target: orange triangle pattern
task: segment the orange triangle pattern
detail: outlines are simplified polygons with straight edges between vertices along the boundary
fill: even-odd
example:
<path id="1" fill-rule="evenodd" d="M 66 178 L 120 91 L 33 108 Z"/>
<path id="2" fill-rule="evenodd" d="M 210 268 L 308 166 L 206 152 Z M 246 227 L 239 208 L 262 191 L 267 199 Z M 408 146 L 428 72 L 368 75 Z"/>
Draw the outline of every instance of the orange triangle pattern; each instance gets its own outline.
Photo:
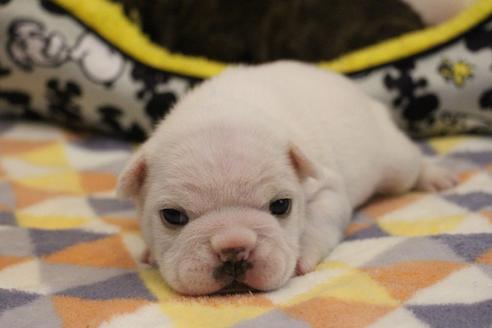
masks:
<path id="1" fill-rule="evenodd" d="M 40 141 L 24 140 L 10 139 L 0 138 L 0 153 L 4 155 L 12 155 L 19 154 L 33 150 L 37 149 L 41 147 L 49 145 L 53 143 L 53 141 Z"/>
<path id="2" fill-rule="evenodd" d="M 401 208 L 414 202 L 423 197 L 422 194 L 415 193 L 411 193 L 405 195 L 381 198 L 376 200 L 363 208 L 362 211 L 372 219 L 376 219 L 391 211 Z"/>
<path id="3" fill-rule="evenodd" d="M 414 293 L 420 289 L 428 287 L 442 279 L 453 272 L 464 267 L 466 265 L 458 263 L 439 261 L 414 261 L 398 263 L 387 267 L 382 267 L 365 269 L 364 271 L 368 273 L 370 277 L 386 288 L 393 297 L 401 301 L 409 299 Z"/>
<path id="4" fill-rule="evenodd" d="M 103 221 L 109 224 L 120 227 L 123 231 L 135 231 L 139 230 L 139 228 L 138 219 L 134 218 L 122 217 L 110 216 L 106 216 L 101 218 Z"/>
<path id="5" fill-rule="evenodd" d="M 77 244 L 45 257 L 46 262 L 56 263 L 71 264 L 84 266 L 121 268 L 134 268 L 135 264 L 123 243 L 120 235 L 117 235 L 97 240 L 96 241 Z"/>
<path id="6" fill-rule="evenodd" d="M 487 217 L 488 217 L 490 223 L 492 224 L 492 211 L 483 211 L 485 212 L 481 212 L 481 214 Z"/>
<path id="7" fill-rule="evenodd" d="M 0 256 L 0 270 L 9 266 L 21 263 L 29 260 L 33 258 L 29 256 Z"/>
<path id="8" fill-rule="evenodd" d="M 149 304 L 149 302 L 141 300 L 118 299 L 106 300 L 89 300 L 66 296 L 52 296 L 52 302 L 63 323 L 63 328 L 76 328 L 99 327 L 103 322 L 108 320 L 114 316 L 133 312 L 142 306 Z"/>
<path id="9" fill-rule="evenodd" d="M 43 201 L 57 196 L 71 194 L 66 192 L 56 192 L 47 190 L 43 190 L 30 187 L 19 184 L 14 182 L 12 184 L 14 192 L 16 196 L 16 207 L 19 209 L 25 208 Z"/>
<path id="10" fill-rule="evenodd" d="M 0 164 L 0 179 L 3 179 L 7 177 L 6 172 Z"/>
<path id="11" fill-rule="evenodd" d="M 477 258 L 477 262 L 480 263 L 491 265 L 492 265 L 492 248 L 491 248 L 479 257 Z"/>
<path id="12" fill-rule="evenodd" d="M 345 231 L 345 235 L 348 236 L 350 236 L 358 232 L 367 228 L 372 225 L 369 223 L 362 223 L 364 224 L 358 223 L 353 223 L 349 225 Z"/>
<path id="13" fill-rule="evenodd" d="M 394 309 L 394 307 L 368 304 L 364 303 L 348 302 L 332 298 L 313 298 L 309 300 L 289 307 L 283 310 L 291 316 L 309 323 L 314 328 L 353 328 L 366 327 Z"/>
<path id="14" fill-rule="evenodd" d="M 80 172 L 79 174 L 81 182 L 82 188 L 87 192 L 100 192 L 111 191 L 115 189 L 116 185 L 117 179 L 114 175 L 109 173 L 93 172 Z"/>
<path id="15" fill-rule="evenodd" d="M 468 180 L 473 176 L 478 173 L 480 172 L 476 170 L 468 170 L 466 171 L 460 172 L 459 176 L 458 177 L 459 179 L 462 183 L 467 181 Z"/>

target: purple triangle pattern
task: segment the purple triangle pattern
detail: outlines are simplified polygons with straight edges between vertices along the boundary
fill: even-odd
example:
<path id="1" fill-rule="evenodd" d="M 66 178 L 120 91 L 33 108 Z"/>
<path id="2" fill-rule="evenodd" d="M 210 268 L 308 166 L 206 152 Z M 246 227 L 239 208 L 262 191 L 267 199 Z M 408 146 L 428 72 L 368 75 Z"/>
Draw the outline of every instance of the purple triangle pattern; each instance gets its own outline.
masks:
<path id="1" fill-rule="evenodd" d="M 446 234 L 432 237 L 433 239 L 438 240 L 446 245 L 454 251 L 458 255 L 464 258 L 469 261 L 473 261 L 479 256 L 492 247 L 492 234 L 469 234 L 465 235 L 461 234 L 454 235 Z"/>
<path id="2" fill-rule="evenodd" d="M 122 211 L 127 211 L 133 209 L 134 205 L 129 201 L 123 201 L 113 198 L 89 198 L 88 201 L 90 205 L 98 215 L 103 216 L 112 213 Z"/>
<path id="3" fill-rule="evenodd" d="M 72 296 L 81 298 L 90 299 L 106 300 L 110 299 L 119 298 L 146 299 L 144 300 L 156 301 L 156 299 L 143 284 L 137 273 L 127 273 L 95 284 L 82 286 L 62 291 L 57 294 L 61 295 Z"/>
<path id="4" fill-rule="evenodd" d="M 94 137 L 91 136 L 75 142 L 72 145 L 80 147 L 86 150 L 93 151 L 113 151 L 118 150 L 131 152 L 132 148 L 131 144 L 114 138 L 100 136 Z"/>
<path id="5" fill-rule="evenodd" d="M 12 290 L 0 289 L 0 315 L 4 311 L 26 304 L 33 301 L 39 297 L 39 295 L 31 293 L 21 292 L 23 291 Z"/>
<path id="6" fill-rule="evenodd" d="M 347 237 L 345 240 L 349 241 L 353 240 L 364 239 L 387 237 L 389 236 L 389 234 L 382 230 L 377 224 L 374 224 L 369 227 L 365 229 L 358 231 L 355 233 Z"/>
<path id="7" fill-rule="evenodd" d="M 0 182 L 0 203 L 8 207 L 6 208 L 14 208 L 15 206 L 15 195 L 9 182 Z"/>
<path id="8" fill-rule="evenodd" d="M 9 121 L 1 120 L 0 121 L 0 133 L 4 133 L 6 132 L 14 126 L 14 123 Z"/>
<path id="9" fill-rule="evenodd" d="M 109 234 L 95 233 L 75 229 L 59 230 L 53 230 L 55 231 L 36 229 L 31 229 L 29 230 L 31 240 L 34 246 L 35 255 L 40 256 L 45 256 L 61 250 L 65 248 L 79 243 L 93 241 L 107 237 Z"/>
<path id="10" fill-rule="evenodd" d="M 423 321 L 433 328 L 462 328 L 466 327 L 475 328 L 490 328 L 492 324 L 492 300 L 471 304 L 452 304 L 434 305 L 410 306 L 406 307 L 417 316 L 416 317 Z"/>
<path id="11" fill-rule="evenodd" d="M 450 156 L 472 162 L 480 166 L 484 166 L 489 165 L 492 161 L 492 151 L 482 151 L 480 152 L 458 152 L 451 154 L 450 155 Z"/>
<path id="12" fill-rule="evenodd" d="M 0 225 L 9 225 L 13 226 L 17 225 L 16 219 L 13 213 L 10 212 L 0 211 Z"/>
<path id="13" fill-rule="evenodd" d="M 472 211 L 477 211 L 485 209 L 492 208 L 492 194 L 487 193 L 483 192 L 471 192 L 464 194 L 452 194 L 444 196 L 445 199 L 454 203 L 462 207 Z"/>

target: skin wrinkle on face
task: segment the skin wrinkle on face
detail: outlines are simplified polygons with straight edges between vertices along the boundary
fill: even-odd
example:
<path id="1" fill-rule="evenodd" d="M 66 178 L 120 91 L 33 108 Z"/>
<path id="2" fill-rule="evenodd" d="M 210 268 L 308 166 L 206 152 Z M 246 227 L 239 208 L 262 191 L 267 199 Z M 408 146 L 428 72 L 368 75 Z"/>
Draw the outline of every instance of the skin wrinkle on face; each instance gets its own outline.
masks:
<path id="1" fill-rule="evenodd" d="M 179 147 L 171 146 L 166 153 L 167 160 L 173 164 L 165 168 L 150 168 L 149 172 L 165 170 L 163 178 L 150 176 L 150 179 L 162 179 L 162 185 L 167 187 L 150 192 L 163 195 L 161 208 L 182 208 L 187 212 L 190 218 L 197 217 L 209 211 L 223 207 L 244 205 L 248 207 L 263 208 L 278 195 L 285 195 L 292 198 L 291 186 L 282 187 L 283 182 L 278 179 L 279 171 L 290 168 L 288 166 L 275 169 L 269 162 L 254 161 L 244 155 L 240 149 L 233 149 L 234 145 L 217 150 L 213 149 L 213 144 L 209 142 L 210 151 L 197 150 L 188 144 L 195 142 L 193 137 L 180 141 Z M 265 191 L 258 197 L 258 187 Z M 242 201 L 238 199 L 237 195 L 242 195 Z M 223 142 L 216 139 L 218 143 Z M 183 152 L 183 148 L 188 150 Z M 205 156 L 200 156 L 203 152 Z"/>

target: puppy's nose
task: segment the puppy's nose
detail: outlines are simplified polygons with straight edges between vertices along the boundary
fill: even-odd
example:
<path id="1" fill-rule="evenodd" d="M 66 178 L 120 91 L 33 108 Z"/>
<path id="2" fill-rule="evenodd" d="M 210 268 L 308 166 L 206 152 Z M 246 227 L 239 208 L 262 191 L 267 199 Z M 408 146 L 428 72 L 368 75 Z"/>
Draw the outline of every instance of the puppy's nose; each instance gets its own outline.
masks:
<path id="1" fill-rule="evenodd" d="M 219 257 L 222 262 L 230 261 L 231 262 L 235 262 L 248 259 L 252 250 L 254 249 L 256 242 L 256 235 L 251 229 L 236 227 L 223 230 L 213 235 L 210 241 L 213 250 Z"/>
<path id="2" fill-rule="evenodd" d="M 239 247 L 235 248 L 226 248 L 221 250 L 218 254 L 222 262 L 226 262 L 227 261 L 232 262 L 236 262 L 244 260 L 247 260 L 249 256 L 250 250 L 243 247 Z"/>

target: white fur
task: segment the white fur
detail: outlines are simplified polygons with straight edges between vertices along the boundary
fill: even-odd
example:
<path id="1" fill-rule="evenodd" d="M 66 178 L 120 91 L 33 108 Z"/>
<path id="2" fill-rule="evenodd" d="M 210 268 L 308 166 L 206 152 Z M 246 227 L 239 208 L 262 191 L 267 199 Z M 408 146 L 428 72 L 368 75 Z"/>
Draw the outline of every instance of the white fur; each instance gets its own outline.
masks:
<path id="1" fill-rule="evenodd" d="M 204 83 L 182 98 L 136 155 L 120 178 L 120 194 L 135 198 L 140 211 L 143 235 L 165 280 L 179 292 L 193 295 L 212 293 L 230 283 L 231 279 L 215 279 L 213 273 L 221 263 L 221 249 L 242 246 L 253 266 L 240 281 L 259 290 L 270 290 L 282 286 L 297 270 L 300 274 L 309 272 L 340 240 L 354 208 L 376 193 L 399 193 L 411 189 L 418 182 L 423 187 L 438 188 L 449 184 L 427 182 L 445 179 L 443 171 L 425 169 L 425 176 L 418 178 L 424 167 L 420 152 L 393 124 L 384 106 L 368 97 L 345 77 L 301 63 L 284 61 L 257 66 L 232 68 Z M 164 208 L 178 208 L 186 210 L 191 221 L 181 228 L 173 228 L 161 222 L 159 211 Z M 268 212 L 270 200 L 289 197 L 294 201 L 290 215 L 285 218 L 276 218 Z"/>

